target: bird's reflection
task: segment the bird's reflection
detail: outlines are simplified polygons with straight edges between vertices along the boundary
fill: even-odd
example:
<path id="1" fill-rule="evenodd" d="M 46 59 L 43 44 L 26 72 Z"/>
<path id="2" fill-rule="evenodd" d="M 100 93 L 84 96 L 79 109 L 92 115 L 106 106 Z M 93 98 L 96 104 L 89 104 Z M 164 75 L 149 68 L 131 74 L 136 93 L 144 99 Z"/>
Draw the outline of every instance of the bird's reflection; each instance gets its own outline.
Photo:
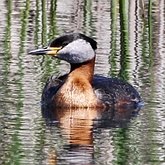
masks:
<path id="1" fill-rule="evenodd" d="M 94 141 L 93 130 L 98 128 L 98 127 L 102 128 L 121 127 L 126 127 L 129 122 L 131 118 L 137 115 L 140 108 L 132 109 L 134 108 L 126 107 L 115 109 L 114 108 L 108 109 L 100 109 L 84 108 L 86 109 L 80 108 L 74 109 L 66 108 L 61 109 L 50 107 L 44 107 L 43 105 L 42 110 L 42 114 L 46 121 L 49 126 L 53 127 L 56 122 L 58 121 L 58 125 L 61 131 L 62 137 L 66 139 L 67 139 L 67 143 L 63 146 L 64 150 L 68 152 L 66 153 L 60 153 L 60 157 L 64 157 L 62 159 L 67 161 L 67 162 L 75 164 L 80 161 L 81 163 L 79 164 L 93 164 L 94 145 L 93 142 Z M 57 159 L 61 160 L 57 155 Z"/>

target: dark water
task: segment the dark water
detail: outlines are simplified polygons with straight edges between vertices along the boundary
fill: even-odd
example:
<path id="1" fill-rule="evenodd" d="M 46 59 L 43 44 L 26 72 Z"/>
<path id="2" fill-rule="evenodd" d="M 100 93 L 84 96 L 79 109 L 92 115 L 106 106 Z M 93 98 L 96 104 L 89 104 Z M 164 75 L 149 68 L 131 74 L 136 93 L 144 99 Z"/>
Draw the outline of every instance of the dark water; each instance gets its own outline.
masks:
<path id="1" fill-rule="evenodd" d="M 29 164 L 33 165 L 74 164 L 91 164 L 107 164 L 158 165 L 165 165 L 165 56 L 165 43 L 164 39 L 165 19 L 165 4 L 163 0 L 150 2 L 139 0 L 131 1 L 117 0 L 106 1 L 86 0 L 82 1 L 64 0 L 39 1 L 29 0 L 1 0 L 0 5 L 0 117 L 0 164 L 5 165 L 20 165 Z M 47 78 L 53 74 L 65 73 L 69 70 L 69 65 L 63 61 L 53 60 L 49 57 L 36 57 L 28 55 L 29 51 L 47 44 L 51 39 L 64 33 L 72 31 L 78 31 L 94 38 L 98 43 L 97 55 L 95 73 L 108 76 L 117 76 L 126 80 L 135 86 L 140 93 L 145 103 L 144 107 L 139 111 L 124 109 L 110 110 L 103 113 L 101 110 L 85 109 L 79 109 L 73 110 L 69 109 L 52 111 L 51 118 L 56 119 L 52 121 L 46 120 L 42 114 L 40 100 L 43 87 Z"/>

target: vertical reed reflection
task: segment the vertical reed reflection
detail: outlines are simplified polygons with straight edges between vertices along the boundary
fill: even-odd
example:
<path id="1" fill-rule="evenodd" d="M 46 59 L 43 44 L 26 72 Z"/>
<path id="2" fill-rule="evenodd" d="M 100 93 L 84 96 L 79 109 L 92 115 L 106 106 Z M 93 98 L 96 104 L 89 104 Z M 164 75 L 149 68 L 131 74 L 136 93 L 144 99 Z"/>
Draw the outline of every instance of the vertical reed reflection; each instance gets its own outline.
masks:
<path id="1" fill-rule="evenodd" d="M 117 149 L 115 153 L 115 160 L 113 162 L 118 165 L 129 164 L 129 149 L 127 144 L 129 140 L 129 138 L 127 134 L 128 134 L 128 128 L 118 128 L 116 131 L 116 133 L 113 140 L 114 140 L 114 143 L 113 143 L 116 149 Z"/>
<path id="2" fill-rule="evenodd" d="M 23 58 L 23 54 L 25 47 L 25 42 L 27 35 L 26 37 L 28 15 L 29 11 L 29 1 L 26 1 L 25 7 L 21 11 L 21 22 L 20 26 L 21 26 L 19 39 L 20 43 L 19 51 L 17 56 L 12 53 L 16 53 L 15 52 L 11 52 L 11 31 L 11 23 L 13 23 L 11 20 L 13 4 L 9 1 L 8 0 L 7 6 L 8 10 L 7 19 L 7 29 L 10 30 L 6 33 L 7 37 L 5 37 L 5 43 L 8 43 L 10 46 L 6 47 L 4 44 L 4 50 L 5 54 L 8 58 L 5 59 L 6 62 L 5 67 L 8 66 L 8 73 L 6 74 L 8 78 L 4 80 L 6 84 L 4 87 L 5 90 L 10 89 L 8 92 L 4 91 L 4 94 L 8 94 L 8 96 L 6 96 L 6 103 L 5 114 L 4 118 L 6 121 L 6 125 L 4 129 L 6 132 L 4 130 L 3 135 L 5 136 L 5 141 L 3 142 L 5 147 L 4 156 L 5 161 L 4 164 L 8 163 L 9 164 L 20 164 L 21 159 L 23 156 L 22 142 L 21 141 L 20 132 L 22 120 L 22 111 L 24 98 L 23 91 L 23 85 L 22 80 L 24 75 Z M 10 62 L 11 57 L 16 57 L 18 63 L 13 66 L 14 70 L 18 68 L 17 74 L 18 78 L 13 81 L 10 80 L 15 76 L 11 77 L 11 60 Z M 16 96 L 13 99 L 12 96 Z M 6 73 L 6 69 L 4 67 L 5 71 Z M 5 115 L 8 114 L 7 116 Z"/>
<path id="3" fill-rule="evenodd" d="M 27 38 L 27 30 L 28 20 L 30 5 L 30 0 L 27 0 L 24 7 L 21 12 L 21 22 L 20 26 L 21 26 L 19 37 L 20 36 L 19 50 L 18 55 L 18 72 L 19 78 L 15 81 L 16 89 L 17 89 L 15 92 L 17 97 L 16 100 L 15 104 L 16 106 L 16 113 L 14 121 L 15 121 L 14 126 L 14 130 L 12 134 L 11 143 L 9 149 L 10 153 L 9 151 L 10 158 L 9 161 L 10 163 L 19 164 L 21 163 L 21 159 L 24 157 L 23 152 L 23 146 L 19 132 L 20 132 L 22 124 L 23 108 L 24 96 L 23 87 L 24 69 L 23 64 L 24 66 L 23 59 L 23 54 L 25 50 L 25 42 Z"/>
<path id="4" fill-rule="evenodd" d="M 35 45 L 38 45 L 39 43 L 39 38 L 40 40 L 39 34 L 41 33 L 39 33 L 41 28 L 40 25 L 41 27 L 40 22 L 40 18 L 39 20 L 40 14 L 40 9 L 41 11 L 40 6 L 40 2 L 41 1 L 37 0 L 36 1 L 35 5 L 36 3 L 36 8 L 35 12 L 36 10 L 35 21 L 34 36 L 34 41 Z"/>
<path id="5" fill-rule="evenodd" d="M 0 105 L 1 109 L 0 114 L 0 153 L 0 164 L 5 164 L 6 162 L 6 160 L 9 154 L 5 154 L 7 149 L 8 149 L 8 142 L 6 142 L 6 139 L 9 139 L 9 136 L 6 129 L 9 125 L 8 120 L 6 116 L 8 116 L 5 114 L 9 113 L 9 108 L 10 100 L 8 99 L 11 94 L 11 91 L 9 87 L 9 83 L 10 65 L 11 64 L 10 62 L 12 57 L 11 50 L 11 20 L 12 4 L 12 0 L 8 0 L 10 1 L 6 1 L 6 10 L 7 10 L 5 26 L 4 38 L 4 42 L 2 46 L 4 48 L 2 48 L 4 53 L 3 54 L 3 58 L 1 58 L 2 60 L 0 63 L 2 66 L 2 68 L 0 72 L 1 73 L 0 90 Z"/>
<path id="6" fill-rule="evenodd" d="M 142 142 L 141 140 L 142 146 L 146 146 L 145 148 L 141 147 L 140 149 L 143 162 L 151 162 L 155 161 L 155 162 L 159 160 L 157 153 L 160 152 L 160 148 L 154 142 L 159 143 L 159 138 L 157 137 L 158 125 L 159 123 L 157 118 L 159 117 L 157 110 L 160 103 L 161 102 L 157 102 L 157 86 L 156 84 L 157 80 L 156 76 L 160 74 L 157 70 L 160 66 L 156 64 L 159 59 L 154 58 L 158 55 L 154 48 L 154 38 L 156 38 L 157 32 L 156 28 L 152 28 L 157 26 L 158 20 L 156 19 L 160 16 L 156 17 L 153 13 L 153 7 L 157 9 L 157 3 L 153 3 L 153 1 L 149 1 L 149 4 L 145 3 L 144 6 L 145 12 L 143 33 L 142 50 L 142 54 L 141 56 L 142 60 L 141 67 L 139 73 L 141 77 L 142 84 L 143 96 L 146 100 L 145 100 L 147 104 L 144 113 L 145 119 L 142 127 L 140 128 L 143 130 L 140 138 L 144 138 Z M 147 128 L 152 128 L 153 132 Z M 152 153 L 152 157 L 151 155 L 150 153 Z M 157 21 L 152 21 L 155 20 Z"/>
<path id="7" fill-rule="evenodd" d="M 47 43 L 47 15 L 46 4 L 46 0 L 42 0 L 41 2 L 42 10 L 42 34 L 41 32 L 42 40 L 42 45 L 48 44 Z"/>
<path id="8" fill-rule="evenodd" d="M 148 33 L 149 39 L 149 56 L 150 58 L 149 57 L 150 61 L 150 65 L 154 64 L 153 63 L 153 56 L 152 43 L 153 45 L 152 41 L 153 37 L 152 22 L 152 0 L 149 1 L 148 12 L 148 24 L 149 32 L 148 30 L 149 35 Z"/>
<path id="9" fill-rule="evenodd" d="M 151 14 L 150 12 L 151 4 L 147 7 L 146 3 L 145 6 L 145 10 L 147 10 L 148 14 L 145 11 L 144 24 L 142 35 L 142 50 L 141 57 L 142 61 L 141 66 L 139 70 L 139 75 L 140 75 L 143 86 L 146 90 L 151 90 L 147 88 L 150 86 L 152 86 L 153 88 L 152 82 L 153 84 L 153 79 L 152 75 L 153 71 L 153 66 L 152 47 L 152 37 L 151 32 L 152 30 L 151 25 L 152 27 L 151 20 Z M 147 94 L 149 91 L 145 93 Z M 151 101 L 153 97 L 154 96 L 152 96 Z M 143 76 L 146 75 L 148 76 Z"/>
<path id="10" fill-rule="evenodd" d="M 136 27 L 129 26 L 128 22 L 130 21 L 131 23 L 130 17 L 128 20 L 128 10 L 130 3 L 124 0 L 119 0 L 118 4 L 116 1 L 111 1 L 112 8 L 111 17 L 112 20 L 111 25 L 111 32 L 112 30 L 111 39 L 112 39 L 111 44 L 111 52 L 110 56 L 111 66 L 111 75 L 115 76 L 118 74 L 114 73 L 117 71 L 117 61 L 118 59 L 116 55 L 117 53 L 116 43 L 117 41 L 117 35 L 116 37 L 117 31 L 116 33 L 117 14 L 119 14 L 120 18 L 119 17 L 120 27 L 120 47 L 121 45 L 120 58 L 119 60 L 120 64 L 119 77 L 123 79 L 128 81 L 130 78 L 130 73 L 129 75 L 130 69 L 130 61 L 131 63 L 129 48 L 130 50 L 129 39 L 129 34 L 130 34 L 128 29 L 131 28 L 131 30 L 136 30 L 132 28 L 138 28 L 135 26 Z M 119 128 L 115 130 L 115 133 L 113 139 L 114 155 L 115 159 L 113 160 L 114 164 L 128 164 L 129 162 L 129 157 L 130 153 L 129 152 L 129 148 L 127 144 L 131 142 L 131 138 L 129 136 L 129 130 L 126 126 L 125 128 Z M 117 7 L 119 4 L 119 13 L 115 13 L 117 12 Z"/>
<path id="11" fill-rule="evenodd" d="M 128 40 L 129 36 L 128 35 L 128 2 L 125 0 L 119 0 L 119 6 L 120 22 L 120 33 L 121 31 L 120 40 L 121 50 L 120 65 L 121 67 L 119 73 L 119 77 L 120 77 L 125 80 L 129 80 L 129 73 L 128 71 L 130 63 L 129 56 L 129 49 L 128 45 L 129 47 Z"/>
<path id="12" fill-rule="evenodd" d="M 53 39 L 51 38 L 54 37 L 57 35 L 57 31 L 56 18 L 56 13 L 57 3 L 56 5 L 57 1 L 58 0 L 51 0 L 50 5 L 50 14 L 49 23 L 50 21 L 49 26 L 49 31 L 48 36 L 49 34 L 49 39 Z"/>
<path id="13" fill-rule="evenodd" d="M 83 5 L 84 9 L 83 11 L 84 17 L 83 23 L 84 25 L 84 31 L 83 29 L 84 33 L 85 34 L 89 36 L 93 36 L 94 35 L 90 34 L 94 32 L 90 29 L 94 29 L 92 27 L 92 1 L 90 0 L 85 0 L 84 3 L 84 7 Z"/>
<path id="14" fill-rule="evenodd" d="M 6 3 L 8 13 L 7 14 L 6 19 L 6 23 L 4 37 L 3 49 L 4 55 L 4 59 L 3 57 L 4 62 L 2 64 L 2 71 L 1 73 L 3 77 L 3 78 L 2 82 L 5 83 L 1 85 L 7 85 L 8 79 L 9 77 L 8 76 L 10 64 L 10 60 L 12 56 L 11 53 L 11 17 L 12 5 L 12 1 L 10 0 Z M 1 90 L 6 89 L 7 89 L 7 86 L 6 86 Z M 9 93 L 4 91 L 5 94 L 9 94 Z"/>
<path id="15" fill-rule="evenodd" d="M 116 0 L 112 0 L 111 3 L 111 10 L 112 8 L 111 13 L 111 49 L 109 57 L 109 61 L 111 65 L 110 75 L 113 77 L 114 75 L 114 77 L 117 76 L 117 51 L 116 53 L 117 49 L 116 43 L 117 41 L 117 6 L 118 4 Z"/>

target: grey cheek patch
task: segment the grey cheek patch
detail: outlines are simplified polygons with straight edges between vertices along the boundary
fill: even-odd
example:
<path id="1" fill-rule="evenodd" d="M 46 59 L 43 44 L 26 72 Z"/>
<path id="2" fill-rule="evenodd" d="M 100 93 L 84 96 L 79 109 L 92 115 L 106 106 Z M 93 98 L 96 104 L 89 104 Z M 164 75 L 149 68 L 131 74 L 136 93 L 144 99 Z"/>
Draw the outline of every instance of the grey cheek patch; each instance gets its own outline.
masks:
<path id="1" fill-rule="evenodd" d="M 66 46 L 62 49 L 59 51 L 57 56 L 61 59 L 66 61 L 70 63 L 81 63 L 92 59 L 93 57 L 94 59 L 95 53 L 90 44 L 90 43 L 87 42 L 81 39 L 77 39 L 79 40 L 74 41 Z"/>

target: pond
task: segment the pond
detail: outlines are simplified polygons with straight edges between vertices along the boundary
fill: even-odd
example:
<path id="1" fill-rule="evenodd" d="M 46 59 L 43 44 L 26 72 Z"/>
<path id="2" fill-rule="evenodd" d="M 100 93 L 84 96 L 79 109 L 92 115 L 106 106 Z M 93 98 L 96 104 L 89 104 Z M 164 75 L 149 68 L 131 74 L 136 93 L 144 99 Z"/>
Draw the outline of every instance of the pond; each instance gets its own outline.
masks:
<path id="1" fill-rule="evenodd" d="M 98 164 L 141 165 L 165 165 L 165 58 L 165 5 L 163 0 L 154 1 L 137 0 L 133 1 L 119 0 L 103 0 L 99 1 L 95 0 L 52 0 L 48 1 L 44 0 L 40 1 L 36 0 L 1 0 L 0 5 L 0 100 L 0 164 L 5 165 L 22 165 L 26 164 L 31 165 L 79 164 L 90 165 Z M 66 74 L 69 70 L 69 64 L 63 61 L 46 57 L 31 56 L 27 52 L 46 45 L 54 38 L 69 32 L 80 32 L 95 39 L 98 45 L 96 58 L 95 73 L 100 75 L 118 77 L 127 81 L 133 85 L 139 92 L 144 101 L 144 105 L 140 110 L 117 109 L 102 113 L 92 109 L 66 109 L 65 112 L 59 109 L 47 118 L 41 108 L 41 97 L 43 89 L 47 79 L 52 75 Z M 55 120 L 50 119 L 52 116 Z"/>

